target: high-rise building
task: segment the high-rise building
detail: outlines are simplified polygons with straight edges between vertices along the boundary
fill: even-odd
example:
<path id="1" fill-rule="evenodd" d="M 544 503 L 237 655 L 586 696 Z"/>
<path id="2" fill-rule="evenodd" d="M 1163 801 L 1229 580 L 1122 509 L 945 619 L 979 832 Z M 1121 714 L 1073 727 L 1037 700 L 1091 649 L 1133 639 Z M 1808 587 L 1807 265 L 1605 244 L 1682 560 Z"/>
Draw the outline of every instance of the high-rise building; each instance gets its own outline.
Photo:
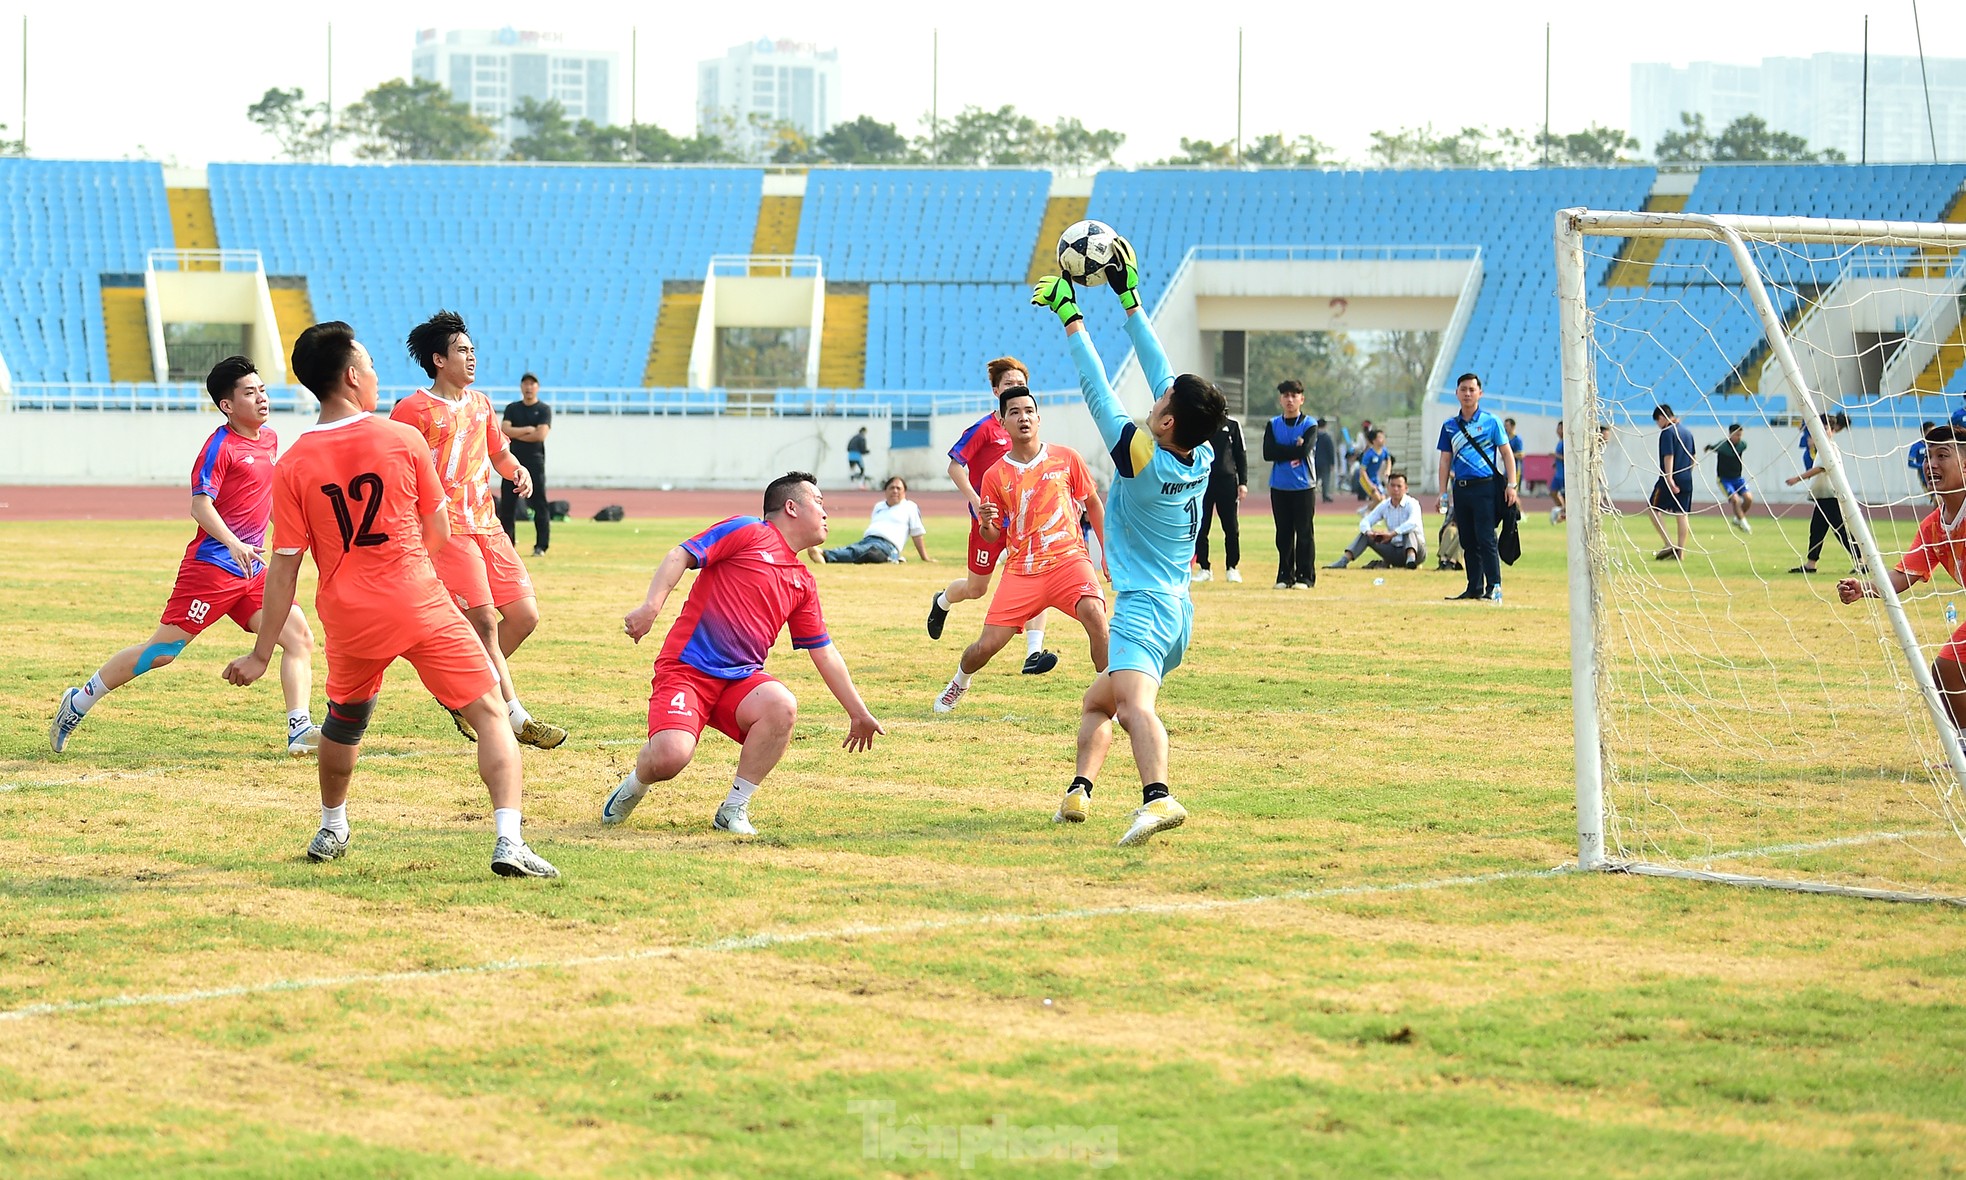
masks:
<path id="1" fill-rule="evenodd" d="M 413 57 L 413 77 L 437 81 L 448 87 L 454 99 L 463 103 L 493 128 L 501 151 L 526 129 L 511 118 L 511 110 L 527 97 L 542 102 L 558 100 L 570 120 L 588 119 L 602 126 L 626 121 L 620 93 L 622 73 L 616 51 L 579 49 L 568 46 L 560 33 L 505 28 L 494 30 L 419 30 Z"/>
<path id="2" fill-rule="evenodd" d="M 1935 141 L 1941 161 L 1966 160 L 1966 59 L 1926 59 L 1922 74 L 1918 57 L 1871 56 L 1867 98 L 1862 54 L 1822 53 L 1807 57 L 1765 57 L 1758 66 L 1695 61 L 1682 68 L 1660 63 L 1635 63 L 1631 70 L 1631 132 L 1650 154 L 1663 134 L 1681 129 L 1681 112 L 1704 115 L 1709 133 L 1716 133 L 1744 114 L 1758 115 L 1774 130 L 1802 136 L 1813 150 L 1838 149 L 1851 161 L 1890 162 L 1930 162 Z"/>
<path id="3" fill-rule="evenodd" d="M 733 47 L 723 58 L 700 61 L 698 72 L 697 132 L 718 135 L 751 159 L 768 154 L 767 132 L 776 124 L 789 124 L 811 140 L 822 136 L 841 120 L 840 68 L 837 49 L 822 51 L 812 44 L 787 40 L 762 39 Z"/>

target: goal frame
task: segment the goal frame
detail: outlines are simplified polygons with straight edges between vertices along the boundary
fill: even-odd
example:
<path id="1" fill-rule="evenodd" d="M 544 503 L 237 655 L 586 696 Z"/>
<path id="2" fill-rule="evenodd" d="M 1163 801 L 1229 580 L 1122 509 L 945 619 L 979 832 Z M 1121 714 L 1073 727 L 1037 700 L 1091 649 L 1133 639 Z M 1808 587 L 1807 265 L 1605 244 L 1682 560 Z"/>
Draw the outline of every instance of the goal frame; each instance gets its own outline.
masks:
<path id="1" fill-rule="evenodd" d="M 1828 439 L 1817 392 L 1806 380 L 1746 238 L 1785 243 L 1966 248 L 1966 224 L 1577 209 L 1562 209 L 1555 217 L 1555 256 L 1559 311 L 1565 454 L 1584 457 L 1586 495 L 1594 499 L 1596 474 L 1603 460 L 1596 419 L 1597 402 L 1585 238 L 1710 239 L 1729 250 L 1742 276 L 1742 289 L 1758 316 L 1771 353 L 1794 392 L 1793 400 L 1814 438 Z M 1822 883 L 1746 876 L 1608 858 L 1605 843 L 1604 762 L 1599 710 L 1596 608 L 1603 578 L 1591 559 L 1604 525 L 1596 511 L 1572 512 L 1567 533 L 1578 869 L 1676 877 L 1811 892 L 1827 892 L 1889 900 L 1923 900 L 1966 904 L 1966 900 Z M 1966 759 L 1901 602 L 1888 578 L 1875 583 L 1900 651 L 1935 723 L 1955 775 L 1966 785 Z M 1837 448 L 1827 444 L 1820 453 L 1830 481 L 1869 570 L 1887 569 Z"/>

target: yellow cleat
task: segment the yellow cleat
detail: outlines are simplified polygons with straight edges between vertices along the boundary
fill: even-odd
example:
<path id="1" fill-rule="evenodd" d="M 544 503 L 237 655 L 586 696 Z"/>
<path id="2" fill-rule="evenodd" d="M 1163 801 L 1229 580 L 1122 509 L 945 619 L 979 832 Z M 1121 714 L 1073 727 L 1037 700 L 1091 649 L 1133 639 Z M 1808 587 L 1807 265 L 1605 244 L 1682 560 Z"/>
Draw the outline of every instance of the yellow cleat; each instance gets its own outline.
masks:
<path id="1" fill-rule="evenodd" d="M 568 736 L 568 731 L 560 727 L 529 718 L 516 735 L 518 743 L 542 749 L 553 749 L 564 743 Z"/>
<path id="2" fill-rule="evenodd" d="M 1073 785 L 1066 793 L 1053 819 L 1054 824 L 1081 823 L 1087 819 L 1089 812 L 1089 796 L 1083 788 Z"/>
<path id="3" fill-rule="evenodd" d="M 1118 846 L 1130 846 L 1143 843 L 1156 833 L 1181 826 L 1187 818 L 1187 812 L 1173 797 L 1167 796 L 1138 808 L 1132 813 L 1130 826 L 1118 842 Z"/>

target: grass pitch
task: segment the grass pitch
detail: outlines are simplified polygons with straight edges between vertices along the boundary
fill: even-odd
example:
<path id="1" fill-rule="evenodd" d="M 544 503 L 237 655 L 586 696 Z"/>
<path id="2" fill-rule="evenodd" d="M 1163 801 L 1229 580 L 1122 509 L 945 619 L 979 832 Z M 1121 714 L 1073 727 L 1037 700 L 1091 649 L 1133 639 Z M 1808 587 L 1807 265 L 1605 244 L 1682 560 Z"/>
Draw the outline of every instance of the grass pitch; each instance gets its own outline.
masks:
<path id="1" fill-rule="evenodd" d="M 184 523 L 1 525 L 0 634 L 0 1175 L 514 1176 L 1369 1175 L 1907 1176 L 1965 1169 L 1966 914 L 1548 870 L 1572 855 L 1571 723 L 1561 532 L 1532 517 L 1504 607 L 1443 603 L 1459 574 L 1338 571 L 1309 593 L 1270 590 L 1268 538 L 1248 529 L 1247 584 L 1199 586 L 1195 646 L 1161 697 L 1187 826 L 1135 850 L 1112 847 L 1139 795 L 1122 736 L 1082 828 L 1053 827 L 1089 666 L 1075 623 L 1053 619 L 1056 673 L 1023 678 L 1010 648 L 948 718 L 929 711 L 983 609 L 959 605 L 940 644 L 920 630 L 930 592 L 958 572 L 958 522 L 931 522 L 937 564 L 822 569 L 831 630 L 888 735 L 864 756 L 840 751 L 845 721 L 804 658 L 781 648 L 770 665 L 802 701 L 794 748 L 753 803 L 761 838 L 735 841 L 709 829 L 736 751 L 709 733 L 690 772 L 653 790 L 625 829 L 602 831 L 597 809 L 641 741 L 655 637 L 631 647 L 618 628 L 663 551 L 704 521 L 569 522 L 534 570 L 546 622 L 513 663 L 530 708 L 574 732 L 560 751 L 525 751 L 527 837 L 566 874 L 554 884 L 492 878 L 488 808 L 468 751 L 404 665 L 391 672 L 351 795 L 352 855 L 323 867 L 301 857 L 317 818 L 312 765 L 285 758 L 276 681 L 236 691 L 216 674 L 246 643 L 228 622 L 96 709 L 57 759 L 44 742 L 56 695 L 154 624 L 187 532 Z M 1756 532 L 1757 566 L 1782 565 L 1800 521 Z M 1889 733 L 1844 737 L 1886 764 L 1917 757 Z M 1766 591 L 1771 610 L 1819 611 L 1798 581 Z M 1319 525 L 1327 561 L 1345 539 L 1329 517 Z M 1933 875 L 1959 885 L 1958 857 Z"/>

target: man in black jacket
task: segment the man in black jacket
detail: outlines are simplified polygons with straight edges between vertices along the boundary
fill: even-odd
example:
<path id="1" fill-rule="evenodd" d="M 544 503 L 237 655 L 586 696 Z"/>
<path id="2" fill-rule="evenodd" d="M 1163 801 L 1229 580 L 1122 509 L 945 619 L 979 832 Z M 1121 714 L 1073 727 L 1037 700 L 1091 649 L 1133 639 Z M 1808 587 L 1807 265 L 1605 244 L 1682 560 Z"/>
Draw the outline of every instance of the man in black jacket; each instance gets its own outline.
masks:
<path id="1" fill-rule="evenodd" d="M 1313 449 L 1314 473 L 1324 503 L 1332 502 L 1338 474 L 1338 452 L 1337 443 L 1324 419 L 1318 418 L 1313 439 Z"/>
<path id="2" fill-rule="evenodd" d="M 1220 514 L 1227 567 L 1225 578 L 1232 583 L 1241 583 L 1238 508 L 1247 491 L 1247 456 L 1240 424 L 1235 417 L 1227 417 L 1212 440 L 1215 454 L 1209 483 L 1203 495 L 1201 520 L 1197 530 L 1195 556 L 1198 568 L 1192 577 L 1196 583 L 1212 580 L 1209 552 L 1209 536 L 1212 516 Z"/>

